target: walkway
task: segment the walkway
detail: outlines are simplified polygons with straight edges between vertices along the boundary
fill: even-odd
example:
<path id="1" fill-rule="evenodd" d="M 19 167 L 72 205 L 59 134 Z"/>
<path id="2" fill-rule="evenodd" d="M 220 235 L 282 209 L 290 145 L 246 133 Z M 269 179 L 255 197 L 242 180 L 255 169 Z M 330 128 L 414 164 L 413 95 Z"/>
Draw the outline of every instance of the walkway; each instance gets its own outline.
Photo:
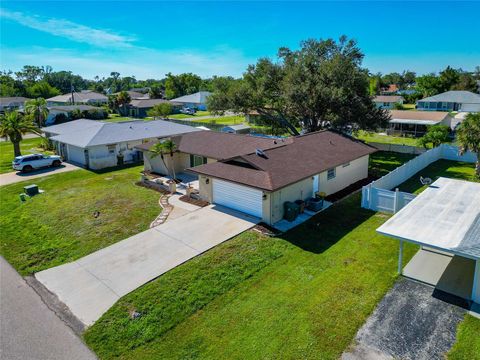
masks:
<path id="1" fill-rule="evenodd" d="M 50 167 L 38 170 L 28 173 L 16 172 L 12 172 L 0 174 L 0 186 L 2 186 L 20 182 L 30 180 L 55 174 L 77 170 L 82 168 L 69 163 L 64 163 L 59 167 Z"/>
<path id="2" fill-rule="evenodd" d="M 34 275 L 45 287 L 58 296 L 59 300 L 66 304 L 74 315 L 87 326 L 92 324 L 120 298 L 144 284 L 196 256 L 254 226 L 259 219 L 222 207 L 210 205 L 166 222 L 73 262 L 40 272 Z"/>
<path id="3" fill-rule="evenodd" d="M 7 360 L 22 360 L 26 359 L 47 360 L 62 360 L 66 359 L 79 360 L 85 360 L 96 359 L 95 355 L 91 352 L 66 324 L 61 321 L 42 301 L 37 294 L 24 280 L 1 256 L 0 259 L 0 358 Z"/>
<path id="4" fill-rule="evenodd" d="M 359 331 L 356 338 L 357 344 L 351 352 L 343 354 L 342 360 L 379 359 L 405 359 L 426 360 L 445 359 L 444 355 L 455 342 L 457 324 L 464 318 L 466 310 L 443 300 L 443 294 L 435 292 L 433 287 L 404 278 L 400 278 L 389 292 L 382 300 L 364 325 Z"/>

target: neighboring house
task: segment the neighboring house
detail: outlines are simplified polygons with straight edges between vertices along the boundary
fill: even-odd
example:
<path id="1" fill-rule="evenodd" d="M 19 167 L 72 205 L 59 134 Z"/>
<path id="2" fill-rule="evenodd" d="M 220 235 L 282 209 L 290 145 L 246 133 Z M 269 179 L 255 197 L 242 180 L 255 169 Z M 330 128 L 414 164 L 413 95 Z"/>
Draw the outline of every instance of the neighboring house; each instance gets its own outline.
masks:
<path id="1" fill-rule="evenodd" d="M 261 218 L 266 224 L 273 224 L 283 219 L 285 202 L 293 202 L 297 200 L 307 200 L 319 191 L 331 195 L 368 176 L 369 154 L 374 153 L 375 149 L 361 142 L 330 131 L 321 131 L 288 139 L 284 141 L 274 140 L 282 146 L 258 150 L 249 154 L 236 156 L 222 161 L 212 162 L 188 169 L 199 175 L 199 191 L 201 198 L 211 203 L 225 206 Z"/>
<path id="2" fill-rule="evenodd" d="M 399 91 L 399 87 L 395 84 L 391 84 L 386 87 L 382 88 L 380 92 L 381 95 L 390 95 L 395 94 Z"/>
<path id="3" fill-rule="evenodd" d="M 68 161 L 94 170 L 115 166 L 119 164 L 137 162 L 142 160 L 142 153 L 134 147 L 146 142 L 185 133 L 201 130 L 188 126 L 160 120 L 148 121 L 131 121 L 112 123 L 84 119 L 80 119 L 65 123 L 43 128 L 41 129 L 49 139 L 53 141 L 57 149 L 58 154 Z"/>
<path id="4" fill-rule="evenodd" d="M 392 96 L 383 95 L 379 95 L 381 96 L 376 96 L 373 100 L 376 105 L 377 108 L 388 109 L 393 109 L 395 104 L 403 104 L 404 100 L 404 98 L 400 96 L 390 95 Z"/>
<path id="5" fill-rule="evenodd" d="M 72 105 L 56 106 L 48 107 L 49 111 L 48 116 L 45 123 L 47 125 L 51 125 L 55 123 L 55 119 L 57 115 L 62 114 L 69 118 L 74 110 L 85 111 L 92 111 L 96 110 L 104 112 L 103 108 L 87 105 L 80 104 L 78 105 Z"/>
<path id="6" fill-rule="evenodd" d="M 476 112 L 480 112 L 480 94 L 467 91 L 448 91 L 440 94 L 422 99 L 417 102 L 417 109 L 424 111 L 443 111 Z"/>
<path id="7" fill-rule="evenodd" d="M 129 90 L 125 92 L 130 96 L 131 101 L 132 100 L 137 99 L 150 99 L 150 97 L 148 93 L 143 93 L 135 91 Z M 115 93 L 113 94 L 116 95 L 120 94 L 120 92 L 119 92 Z"/>
<path id="8" fill-rule="evenodd" d="M 399 272 L 408 277 L 434 286 L 436 291 L 448 293 L 475 303 L 480 304 L 480 184 L 473 182 L 440 177 L 397 213 L 376 230 L 380 233 L 400 241 L 400 247 L 398 265 Z M 419 251 L 415 254 L 402 271 L 403 263 L 402 255 L 404 242 L 412 243 L 420 247 Z"/>
<path id="9" fill-rule="evenodd" d="M 249 134 L 251 129 L 251 127 L 247 125 L 239 124 L 241 125 L 236 125 L 226 126 L 221 129 L 221 133 L 222 132 L 237 134 Z"/>
<path id="10" fill-rule="evenodd" d="M 208 97 L 212 94 L 211 93 L 207 91 L 201 91 L 196 93 L 179 97 L 175 99 L 170 100 L 174 102 L 180 103 L 185 107 L 187 107 L 199 110 L 207 110 L 206 102 Z"/>
<path id="11" fill-rule="evenodd" d="M 0 112 L 10 111 L 15 110 L 22 110 L 26 101 L 30 100 L 29 98 L 21 97 L 0 97 Z"/>
<path id="12" fill-rule="evenodd" d="M 77 92 L 69 93 L 62 95 L 60 95 L 47 99 L 47 106 L 64 105 L 80 104 L 97 105 L 102 105 L 108 103 L 108 97 L 102 94 L 89 90 L 82 90 L 81 92 Z"/>
<path id="13" fill-rule="evenodd" d="M 430 112 L 419 111 L 391 110 L 390 113 L 391 119 L 389 122 L 390 126 L 387 130 L 387 135 L 403 136 L 407 135 L 416 137 L 423 136 L 427 130 L 428 126 L 435 125 L 445 125 L 451 127 L 452 121 L 452 117 L 448 112 L 428 111 Z"/>
<path id="14" fill-rule="evenodd" d="M 148 116 L 148 111 L 158 104 L 165 103 L 171 103 L 174 113 L 179 111 L 183 105 L 175 102 L 163 99 L 132 99 L 129 105 L 129 116 L 137 118 L 143 118 Z"/>

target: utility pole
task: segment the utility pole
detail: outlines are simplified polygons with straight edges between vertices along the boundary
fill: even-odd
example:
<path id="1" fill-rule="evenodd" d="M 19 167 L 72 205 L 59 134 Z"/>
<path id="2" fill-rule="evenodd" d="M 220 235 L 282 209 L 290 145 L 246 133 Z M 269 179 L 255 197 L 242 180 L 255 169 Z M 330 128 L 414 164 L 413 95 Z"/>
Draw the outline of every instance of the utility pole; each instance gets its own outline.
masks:
<path id="1" fill-rule="evenodd" d="M 74 90 L 73 83 L 71 80 L 71 99 L 72 105 L 75 105 L 74 94 Z"/>

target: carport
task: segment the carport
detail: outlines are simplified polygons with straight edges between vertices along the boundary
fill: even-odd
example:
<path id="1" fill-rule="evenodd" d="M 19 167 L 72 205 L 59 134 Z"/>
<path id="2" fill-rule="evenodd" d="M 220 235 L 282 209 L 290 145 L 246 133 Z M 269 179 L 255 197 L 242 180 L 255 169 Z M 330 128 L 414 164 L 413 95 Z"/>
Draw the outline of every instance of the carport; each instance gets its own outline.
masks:
<path id="1" fill-rule="evenodd" d="M 399 240 L 400 246 L 398 265 L 398 271 L 405 276 L 430 284 L 443 291 L 480 304 L 480 183 L 443 178 L 439 178 L 411 202 L 376 230 L 377 232 Z M 403 245 L 405 241 L 420 245 L 421 249 L 402 270 L 403 252 Z"/>

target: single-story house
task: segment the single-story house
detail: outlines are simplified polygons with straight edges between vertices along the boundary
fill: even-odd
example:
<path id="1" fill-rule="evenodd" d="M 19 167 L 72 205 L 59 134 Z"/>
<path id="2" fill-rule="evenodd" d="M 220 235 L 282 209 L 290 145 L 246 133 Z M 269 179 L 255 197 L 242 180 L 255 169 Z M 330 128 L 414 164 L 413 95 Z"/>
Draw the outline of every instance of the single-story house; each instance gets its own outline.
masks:
<path id="1" fill-rule="evenodd" d="M 373 100 L 377 108 L 388 109 L 393 109 L 395 104 L 403 104 L 404 100 L 405 99 L 401 96 L 391 95 L 379 95 L 381 96 L 376 96 Z"/>
<path id="2" fill-rule="evenodd" d="M 414 137 L 423 136 L 427 130 L 428 126 L 435 125 L 445 125 L 450 127 L 452 122 L 452 117 L 448 112 L 428 111 L 430 112 L 420 111 L 396 110 L 391 110 L 390 113 L 391 120 L 389 120 L 390 127 L 387 130 L 387 134 L 399 136 L 409 135 Z"/>
<path id="3" fill-rule="evenodd" d="M 90 90 L 82 90 L 81 92 L 77 92 L 69 93 L 57 96 L 47 99 L 47 106 L 64 105 L 81 104 L 96 105 L 102 105 L 108 103 L 108 97 L 100 93 L 95 92 Z"/>
<path id="4" fill-rule="evenodd" d="M 125 92 L 129 95 L 131 100 L 138 99 L 150 99 L 150 97 L 148 93 L 144 93 L 136 91 L 129 90 Z M 120 92 L 119 92 L 115 93 L 113 94 L 116 95 L 120 94 Z"/>
<path id="5" fill-rule="evenodd" d="M 113 123 L 93 120 L 81 119 L 57 125 L 41 128 L 46 136 L 55 144 L 58 154 L 68 161 L 95 170 L 114 166 L 124 163 L 140 162 L 143 154 L 134 147 L 143 143 L 185 133 L 202 131 L 193 127 L 160 120 L 148 121 L 139 120 Z"/>
<path id="6" fill-rule="evenodd" d="M 210 92 L 206 91 L 201 91 L 196 93 L 179 97 L 171 100 L 171 101 L 175 102 L 180 103 L 184 106 L 182 107 L 187 107 L 199 110 L 207 110 L 207 106 L 206 103 L 207 99 L 211 94 Z"/>
<path id="7" fill-rule="evenodd" d="M 400 241 L 400 247 L 398 265 L 398 271 L 406 276 L 434 286 L 438 290 L 451 294 L 475 303 L 480 304 L 480 184 L 456 179 L 439 178 L 412 201 L 376 230 L 380 233 Z M 422 247 L 404 268 L 402 260 L 404 242 L 409 242 Z"/>
<path id="8" fill-rule="evenodd" d="M 0 112 L 10 111 L 15 110 L 22 110 L 26 101 L 30 100 L 29 98 L 21 97 L 0 97 Z"/>
<path id="9" fill-rule="evenodd" d="M 172 105 L 174 113 L 179 111 L 183 105 L 180 103 L 175 102 L 163 99 L 132 99 L 129 105 L 129 116 L 139 118 L 143 118 L 147 116 L 148 111 L 158 104 L 165 103 L 169 103 Z"/>
<path id="10" fill-rule="evenodd" d="M 399 90 L 399 88 L 397 84 L 389 84 L 388 86 L 381 88 L 381 92 L 380 90 L 381 95 L 389 95 L 396 94 Z"/>
<path id="11" fill-rule="evenodd" d="M 199 194 L 201 198 L 211 203 L 222 205 L 260 218 L 268 224 L 273 224 L 284 218 L 284 202 L 310 199 L 318 192 L 323 192 L 327 195 L 335 193 L 368 176 L 369 155 L 377 150 L 359 141 L 330 131 L 322 131 L 296 137 L 281 139 L 272 139 L 243 135 L 204 131 L 171 138 L 178 147 L 172 162 L 169 156 L 164 156 L 165 164 L 157 157 L 151 157 L 148 151 L 154 143 L 140 145 L 136 148 L 145 151 L 145 169 L 159 173 L 169 173 L 169 167 L 174 166 L 177 174 L 185 170 L 197 174 L 199 178 Z"/>
<path id="12" fill-rule="evenodd" d="M 417 102 L 417 109 L 424 111 L 445 111 L 480 112 L 480 94 L 467 91 L 448 91 L 443 93 L 422 99 Z"/>
<path id="13" fill-rule="evenodd" d="M 249 134 L 251 129 L 251 127 L 247 125 L 241 124 L 239 125 L 234 125 L 226 126 L 221 129 L 221 132 L 231 133 L 238 134 Z"/>
<path id="14" fill-rule="evenodd" d="M 77 105 L 72 105 L 56 106 L 48 107 L 49 112 L 45 124 L 47 125 L 51 125 L 55 123 L 56 116 L 63 113 L 66 117 L 70 117 L 73 111 L 77 110 L 82 111 L 98 111 L 105 112 L 105 110 L 99 107 L 91 106 L 89 105 L 79 104 Z"/>

